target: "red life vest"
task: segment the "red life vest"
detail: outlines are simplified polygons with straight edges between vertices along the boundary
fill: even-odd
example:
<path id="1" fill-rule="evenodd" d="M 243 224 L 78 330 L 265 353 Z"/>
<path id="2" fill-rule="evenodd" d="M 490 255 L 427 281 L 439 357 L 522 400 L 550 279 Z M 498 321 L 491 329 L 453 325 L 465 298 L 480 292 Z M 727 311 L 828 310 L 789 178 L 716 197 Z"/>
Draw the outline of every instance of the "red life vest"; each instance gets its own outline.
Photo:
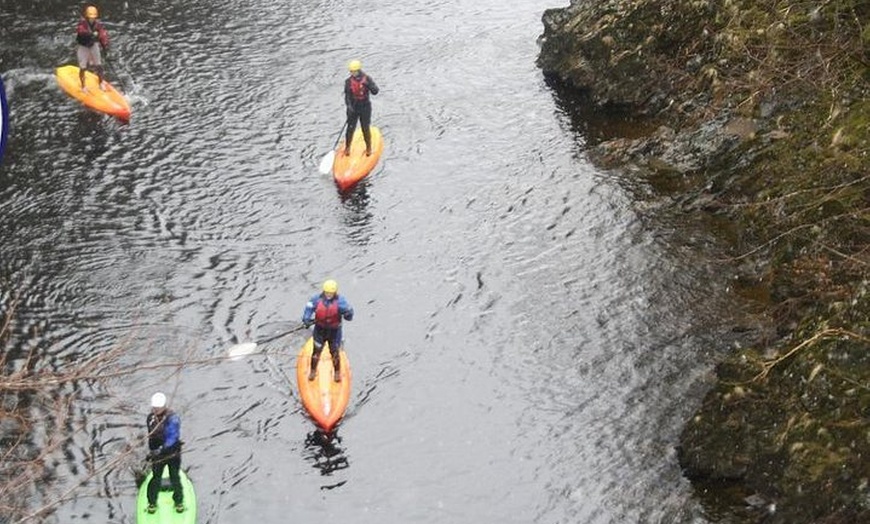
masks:
<path id="1" fill-rule="evenodd" d="M 363 74 L 358 78 L 352 75 L 350 78 L 350 87 L 353 98 L 357 101 L 364 101 L 368 100 L 368 94 L 369 90 L 367 84 L 367 77 Z"/>
<path id="2" fill-rule="evenodd" d="M 340 327 L 341 323 L 341 317 L 339 309 L 339 303 L 337 295 L 329 302 L 322 296 L 316 305 L 315 314 L 315 324 L 320 327 L 334 329 Z"/>
<path id="3" fill-rule="evenodd" d="M 79 22 L 76 29 L 77 33 L 76 38 L 78 44 L 86 47 L 90 47 L 96 43 L 100 43 L 103 48 L 108 48 L 108 34 L 100 21 L 96 20 L 92 23 L 83 17 Z M 98 35 L 96 38 L 92 35 L 95 33 Z"/>

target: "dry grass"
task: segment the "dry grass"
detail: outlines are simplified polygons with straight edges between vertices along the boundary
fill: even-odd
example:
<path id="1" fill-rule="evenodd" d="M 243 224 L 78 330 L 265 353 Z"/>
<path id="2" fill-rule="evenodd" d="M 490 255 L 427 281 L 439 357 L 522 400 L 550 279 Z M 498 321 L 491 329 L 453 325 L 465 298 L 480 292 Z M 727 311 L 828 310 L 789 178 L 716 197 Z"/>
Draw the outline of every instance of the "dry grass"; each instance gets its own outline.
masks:
<path id="1" fill-rule="evenodd" d="M 39 349 L 33 346 L 23 358 L 11 360 L 6 350 L 0 356 L 0 455 L 0 521 L 12 523 L 40 522 L 61 503 L 70 497 L 72 490 L 46 497 L 55 479 L 50 463 L 70 442 L 73 435 L 66 429 L 73 425 L 74 405 L 82 384 L 100 382 L 104 373 L 117 369 L 121 350 L 113 350 L 59 369 L 46 369 L 39 367 Z M 16 306 L 15 300 L 9 300 L 2 310 L 2 326 L 0 330 L 0 347 L 9 348 Z M 101 465 L 100 470 L 110 468 L 129 458 L 133 451 L 131 445 L 126 452 L 116 456 L 109 464 Z M 98 474 L 98 470 L 90 464 L 88 477 Z"/>

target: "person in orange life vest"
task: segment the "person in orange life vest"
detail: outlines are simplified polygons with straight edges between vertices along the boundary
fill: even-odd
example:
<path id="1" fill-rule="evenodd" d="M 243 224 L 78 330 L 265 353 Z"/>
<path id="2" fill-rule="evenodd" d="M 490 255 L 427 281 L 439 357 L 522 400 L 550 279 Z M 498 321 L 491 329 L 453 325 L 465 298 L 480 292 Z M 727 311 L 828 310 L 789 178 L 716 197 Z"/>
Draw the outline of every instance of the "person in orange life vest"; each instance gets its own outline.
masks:
<path id="1" fill-rule="evenodd" d="M 180 513 L 185 511 L 183 490 L 179 473 L 181 462 L 180 420 L 177 414 L 166 407 L 167 397 L 162 393 L 158 392 L 152 396 L 151 401 L 152 410 L 148 415 L 146 421 L 148 431 L 149 459 L 152 464 L 152 477 L 147 487 L 148 505 L 145 512 L 152 514 L 157 510 L 156 505 L 164 468 L 168 466 L 170 480 L 173 490 L 173 497 L 176 512 Z"/>
<path id="2" fill-rule="evenodd" d="M 96 7 L 92 5 L 87 5 L 79 22 L 76 29 L 77 55 L 80 71 L 79 75 L 82 88 L 82 91 L 87 91 L 85 85 L 85 71 L 92 68 L 99 78 L 99 85 L 102 90 L 106 90 L 102 65 L 101 48 L 108 51 L 109 43 L 108 33 L 98 18 L 99 13 Z"/>
<path id="3" fill-rule="evenodd" d="M 325 341 L 329 344 L 329 350 L 333 360 L 334 376 L 334 382 L 341 382 L 340 361 L 340 350 L 342 346 L 342 319 L 352 321 L 354 313 L 353 309 L 343 296 L 338 295 L 338 286 L 335 280 L 329 279 L 324 282 L 321 293 L 312 297 L 306 304 L 302 318 L 303 325 L 307 328 L 314 324 L 313 335 L 314 346 L 312 354 L 308 379 L 313 381 L 316 376 L 317 366 Z"/>
<path id="4" fill-rule="evenodd" d="M 350 75 L 345 82 L 344 92 L 347 111 L 347 125 L 345 145 L 345 155 L 349 155 L 352 138 L 358 121 L 361 127 L 366 146 L 366 155 L 371 155 L 371 144 L 370 125 L 372 108 L 369 95 L 378 95 L 379 89 L 373 79 L 361 70 L 361 61 L 354 60 L 349 63 L 348 68 Z"/>

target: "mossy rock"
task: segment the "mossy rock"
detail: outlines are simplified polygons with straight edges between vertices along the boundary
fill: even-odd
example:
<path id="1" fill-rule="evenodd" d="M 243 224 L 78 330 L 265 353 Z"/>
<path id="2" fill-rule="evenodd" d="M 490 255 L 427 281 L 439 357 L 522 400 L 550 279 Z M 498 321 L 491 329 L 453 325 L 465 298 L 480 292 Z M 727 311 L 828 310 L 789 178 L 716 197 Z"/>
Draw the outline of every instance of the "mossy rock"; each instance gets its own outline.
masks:
<path id="1" fill-rule="evenodd" d="M 731 356 L 717 367 L 718 381 L 680 434 L 680 462 L 701 493 L 718 485 L 724 497 L 736 496 L 734 514 L 738 522 L 838 524 L 869 521 L 870 447 L 870 353 L 864 333 L 870 333 L 870 249 L 870 87 L 870 3 L 863 0 L 811 3 L 778 0 L 765 4 L 749 0 L 713 0 L 697 2 L 574 0 L 569 8 L 547 11 L 539 61 L 547 77 L 588 92 L 590 104 L 625 106 L 639 115 L 655 114 L 657 123 L 674 132 L 626 139 L 618 135 L 609 140 L 607 158 L 638 162 L 651 198 L 683 206 L 692 220 L 707 210 L 728 226 L 721 235 L 737 265 L 752 267 L 750 286 L 736 286 L 737 293 L 756 304 L 747 310 L 771 323 L 770 337 L 756 347 Z M 722 128 L 737 137 L 736 145 L 702 151 L 709 156 L 687 170 L 666 154 L 712 136 L 695 132 L 714 121 L 732 122 Z M 766 502 L 749 511 L 741 500 L 751 494 Z M 644 143 L 655 148 L 636 154 Z M 776 508 L 759 515 L 756 508 Z"/>

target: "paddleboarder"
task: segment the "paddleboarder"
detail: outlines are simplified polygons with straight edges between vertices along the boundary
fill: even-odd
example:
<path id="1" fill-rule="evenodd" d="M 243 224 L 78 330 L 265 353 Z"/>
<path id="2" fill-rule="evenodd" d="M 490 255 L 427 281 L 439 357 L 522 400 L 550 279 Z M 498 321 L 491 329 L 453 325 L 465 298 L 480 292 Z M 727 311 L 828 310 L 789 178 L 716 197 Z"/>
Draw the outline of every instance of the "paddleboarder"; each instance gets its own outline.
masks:
<path id="1" fill-rule="evenodd" d="M 359 120 L 366 146 L 366 156 L 371 155 L 371 140 L 370 127 L 372 108 L 369 95 L 377 95 L 380 90 L 372 78 L 362 71 L 360 60 L 351 60 L 348 65 L 350 76 L 345 80 L 344 92 L 347 111 L 347 125 L 344 155 L 349 155 L 354 131 Z"/>
<path id="2" fill-rule="evenodd" d="M 168 466 L 176 512 L 181 513 L 185 511 L 183 489 L 179 473 L 181 462 L 180 420 L 177 414 L 166 407 L 167 399 L 163 393 L 157 392 L 151 398 L 151 411 L 147 417 L 148 440 L 149 450 L 148 458 L 152 464 L 152 477 L 147 488 L 148 505 L 146 511 L 151 514 L 155 513 L 157 509 L 156 505 L 164 468 Z"/>
<path id="3" fill-rule="evenodd" d="M 302 318 L 303 325 L 307 328 L 313 324 L 313 349 L 308 380 L 314 380 L 320 355 L 323 349 L 324 342 L 328 342 L 334 369 L 334 381 L 339 383 L 342 379 L 340 368 L 340 352 L 342 341 L 342 319 L 349 321 L 353 320 L 354 310 L 344 297 L 338 294 L 338 285 L 335 280 L 329 279 L 322 284 L 322 292 L 312 297 L 306 304 Z"/>
<path id="4" fill-rule="evenodd" d="M 79 75 L 82 91 L 87 91 L 85 84 L 85 70 L 92 69 L 98 77 L 100 89 L 106 91 L 102 64 L 101 49 L 107 51 L 109 44 L 109 35 L 99 18 L 99 13 L 97 7 L 93 5 L 87 5 L 83 12 L 83 16 L 79 21 L 76 29 L 77 55 L 80 70 Z"/>

